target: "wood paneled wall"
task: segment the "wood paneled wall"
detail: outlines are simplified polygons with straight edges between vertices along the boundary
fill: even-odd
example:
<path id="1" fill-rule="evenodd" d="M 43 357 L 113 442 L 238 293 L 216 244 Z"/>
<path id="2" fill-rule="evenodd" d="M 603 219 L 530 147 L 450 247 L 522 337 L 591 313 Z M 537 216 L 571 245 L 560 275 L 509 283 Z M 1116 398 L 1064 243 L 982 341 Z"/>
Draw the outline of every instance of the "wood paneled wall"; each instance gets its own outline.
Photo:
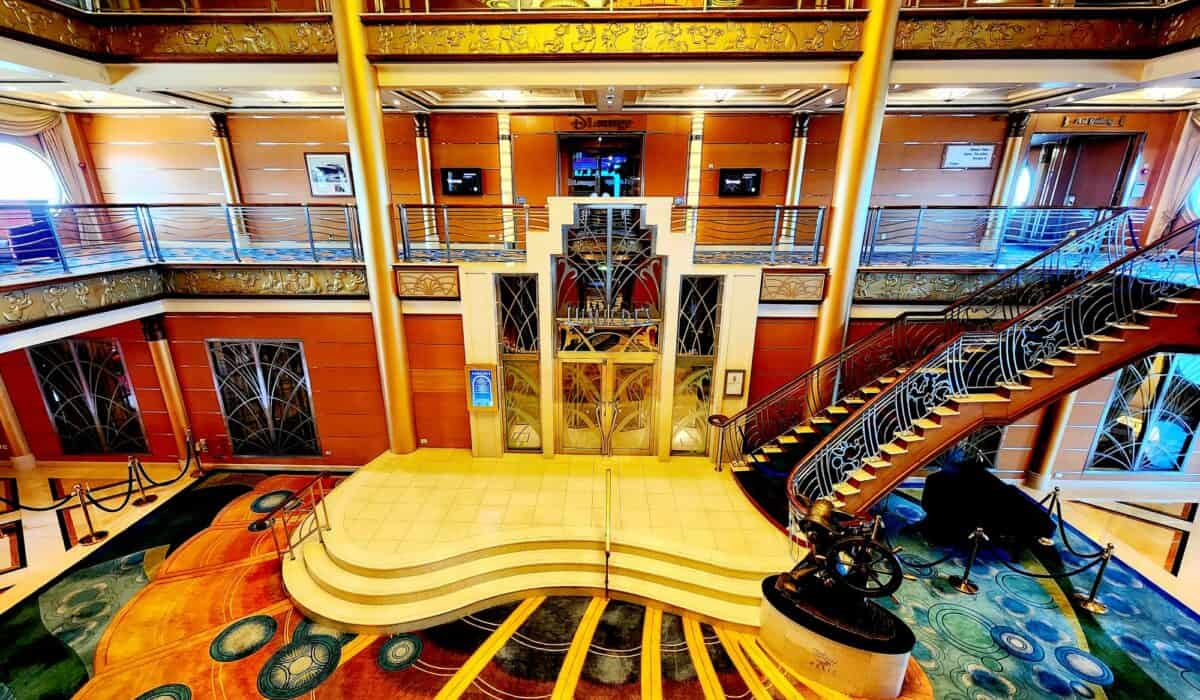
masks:
<path id="1" fill-rule="evenodd" d="M 217 203 L 225 201 L 216 152 L 207 116 L 141 115 L 94 115 L 82 115 L 80 120 L 95 167 L 96 175 L 106 203 Z"/>
<path id="2" fill-rule="evenodd" d="M 405 315 L 404 320 L 408 349 L 418 441 L 421 446 L 467 448 L 471 447 L 470 428 L 465 389 L 465 356 L 462 320 L 460 315 Z"/>
<path id="3" fill-rule="evenodd" d="M 389 448 L 372 324 L 368 314 L 171 314 L 166 317 L 167 331 L 184 398 L 196 436 L 208 438 L 212 461 L 241 463 L 362 465 Z M 255 339 L 296 339 L 303 344 L 319 441 L 324 454 L 320 457 L 260 458 L 234 457 L 221 411 L 206 343 L 209 339 Z"/>
<path id="4" fill-rule="evenodd" d="M 389 186 L 392 203 L 419 204 L 421 200 L 419 172 L 417 162 L 415 120 L 411 114 L 385 113 L 383 119 L 387 165 L 389 169 Z"/>
<path id="5" fill-rule="evenodd" d="M 132 321 L 76 336 L 80 338 L 114 339 L 118 342 L 140 412 L 149 452 L 141 456 L 144 461 L 174 461 L 178 458 L 170 423 L 149 350 L 138 321 Z M 19 350 L 0 354 L 0 371 L 16 407 L 18 416 L 34 455 L 38 460 L 59 461 L 95 461 L 124 462 L 129 455 L 125 453 L 93 455 L 64 455 L 52 421 L 48 413 L 27 351 Z"/>
<path id="6" fill-rule="evenodd" d="M 430 148 L 435 202 L 450 204 L 501 204 L 499 136 L 497 115 L 493 113 L 477 114 L 433 114 L 430 120 Z M 441 172 L 442 168 L 481 168 L 483 172 L 484 191 L 482 196 L 446 196 L 441 193 Z"/>
<path id="7" fill-rule="evenodd" d="M 577 135 L 590 133 L 573 129 L 571 117 L 550 115 L 517 115 L 510 117 L 512 143 L 515 195 L 525 197 L 529 205 L 543 205 L 548 197 L 558 195 L 558 135 Z M 682 196 L 686 189 L 691 118 L 685 114 L 664 113 L 624 115 L 620 118 L 630 120 L 629 133 L 643 133 L 643 168 L 642 195 L 647 196 Z"/>
<path id="8" fill-rule="evenodd" d="M 304 155 L 308 153 L 348 153 L 349 149 L 345 120 L 342 115 L 323 114 L 319 115 L 231 115 L 229 119 L 230 140 L 243 201 L 248 204 L 311 202 L 353 204 L 354 197 L 313 197 L 309 186 Z"/>
<path id="9" fill-rule="evenodd" d="M 704 120 L 701 171 L 700 204 L 728 206 L 741 205 L 775 205 L 784 203 L 790 163 L 793 118 L 786 114 L 706 114 Z M 762 190 L 758 197 L 718 198 L 719 172 L 720 168 L 762 168 Z"/>
<path id="10" fill-rule="evenodd" d="M 950 115 L 936 114 L 914 115 L 895 114 L 885 116 L 871 200 L 871 206 L 900 205 L 928 205 L 981 206 L 989 204 L 1003 148 L 1006 123 L 1004 115 Z M 800 204 L 813 206 L 829 205 L 832 196 L 841 120 L 841 115 L 816 115 L 810 121 Z M 996 149 L 992 169 L 941 169 L 943 151 L 948 143 L 994 144 Z"/>
<path id="11" fill-rule="evenodd" d="M 816 328 L 816 318 L 783 318 L 761 317 L 757 320 L 748 399 L 752 403 L 762 398 L 811 367 L 812 343 Z"/>

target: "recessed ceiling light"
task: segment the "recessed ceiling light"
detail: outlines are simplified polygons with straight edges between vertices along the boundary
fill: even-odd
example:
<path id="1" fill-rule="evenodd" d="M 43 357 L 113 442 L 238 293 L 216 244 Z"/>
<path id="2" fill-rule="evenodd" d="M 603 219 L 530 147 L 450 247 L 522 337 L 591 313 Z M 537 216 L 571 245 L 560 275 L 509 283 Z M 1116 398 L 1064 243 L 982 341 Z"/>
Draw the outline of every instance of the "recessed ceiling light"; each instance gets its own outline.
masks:
<path id="1" fill-rule="evenodd" d="M 833 104 L 833 100 L 834 101 L 832 97 L 826 97 L 824 100 L 824 104 L 829 105 Z"/>
<path id="2" fill-rule="evenodd" d="M 960 99 L 970 94 L 971 90 L 967 88 L 955 87 L 934 88 L 931 93 L 937 100 L 949 102 Z"/>
<path id="3" fill-rule="evenodd" d="M 274 100 L 285 104 L 291 102 L 297 101 L 305 97 L 302 92 L 294 90 L 268 90 L 263 93 L 268 97 Z"/>
<path id="4" fill-rule="evenodd" d="M 1145 90 L 1145 94 L 1151 99 L 1162 102 L 1179 98 L 1188 92 L 1188 88 L 1180 87 L 1172 87 L 1162 86 L 1160 87 L 1150 87 Z"/>
<path id="5" fill-rule="evenodd" d="M 484 94 L 494 100 L 501 102 L 506 102 L 519 100 L 521 96 L 521 91 L 510 89 L 501 89 L 499 90 L 485 90 Z"/>
<path id="6" fill-rule="evenodd" d="M 897 90 L 901 88 L 901 84 L 897 83 L 892 85 L 892 89 Z"/>
<path id="7" fill-rule="evenodd" d="M 721 103 L 732 97 L 737 93 L 736 89 L 728 88 L 716 88 L 714 89 L 709 89 L 704 91 L 704 95 L 709 99 L 717 103 Z"/>

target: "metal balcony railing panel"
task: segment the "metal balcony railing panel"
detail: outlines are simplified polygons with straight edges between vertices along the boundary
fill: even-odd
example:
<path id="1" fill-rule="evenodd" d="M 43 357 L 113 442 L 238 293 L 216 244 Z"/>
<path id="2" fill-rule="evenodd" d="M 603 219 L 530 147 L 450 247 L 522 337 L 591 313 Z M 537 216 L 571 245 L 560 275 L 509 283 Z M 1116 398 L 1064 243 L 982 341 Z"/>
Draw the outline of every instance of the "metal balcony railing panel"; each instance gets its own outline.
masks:
<path id="1" fill-rule="evenodd" d="M 982 207 L 917 206 L 913 207 L 875 207 L 870 210 L 860 261 L 863 266 L 1014 268 L 1047 249 L 1124 209 L 1114 208 Z"/>
<path id="2" fill-rule="evenodd" d="M 355 207 L 346 205 L 221 205 L 217 204 L 111 205 L 52 205 L 38 204 L 0 206 L 0 284 L 20 284 L 69 275 L 87 274 L 161 263 L 238 264 L 356 263 L 363 260 Z"/>
<path id="3" fill-rule="evenodd" d="M 501 261 L 520 261 L 525 259 L 529 232 L 549 231 L 548 210 L 544 207 L 521 205 L 397 205 L 400 236 L 396 258 L 406 262 L 434 262 L 457 261 L 478 262 Z"/>
<path id="4" fill-rule="evenodd" d="M 752 206 L 737 207 L 715 206 L 675 207 L 672 211 L 672 228 L 676 231 L 695 231 L 694 263 L 772 264 L 816 264 L 820 262 L 825 207 L 775 206 Z"/>

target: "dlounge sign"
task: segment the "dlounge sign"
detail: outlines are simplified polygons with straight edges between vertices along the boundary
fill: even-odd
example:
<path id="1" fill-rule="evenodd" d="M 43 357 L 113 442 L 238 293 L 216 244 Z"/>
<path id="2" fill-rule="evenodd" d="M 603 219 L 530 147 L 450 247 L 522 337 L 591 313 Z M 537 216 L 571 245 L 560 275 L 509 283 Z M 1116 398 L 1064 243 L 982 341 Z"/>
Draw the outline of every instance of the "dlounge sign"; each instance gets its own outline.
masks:
<path id="1" fill-rule="evenodd" d="M 594 118 L 589 116 L 577 115 L 572 118 L 570 123 L 572 128 L 577 131 L 594 130 L 611 130 L 622 131 L 629 130 L 633 125 L 633 120 L 628 118 Z"/>
<path id="2" fill-rule="evenodd" d="M 1063 118 L 1063 127 L 1087 127 L 1110 128 L 1119 128 L 1124 126 L 1125 116 L 1107 117 L 1109 116 L 1072 116 L 1068 115 Z"/>

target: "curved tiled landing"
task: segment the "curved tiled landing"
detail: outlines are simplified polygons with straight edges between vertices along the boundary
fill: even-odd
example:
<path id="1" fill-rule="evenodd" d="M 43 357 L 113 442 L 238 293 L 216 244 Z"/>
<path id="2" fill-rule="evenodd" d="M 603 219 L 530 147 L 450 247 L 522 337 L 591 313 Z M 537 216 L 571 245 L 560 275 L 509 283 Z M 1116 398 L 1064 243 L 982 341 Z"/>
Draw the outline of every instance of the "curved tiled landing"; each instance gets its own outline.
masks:
<path id="1" fill-rule="evenodd" d="M 728 472 L 716 473 L 705 459 L 687 459 L 560 457 L 550 461 L 538 456 L 510 455 L 500 459 L 473 459 L 463 451 L 423 450 L 411 456 L 386 455 L 370 463 L 327 496 L 331 528 L 324 546 L 314 540 L 301 547 L 295 560 L 284 562 L 283 577 L 292 600 L 312 616 L 362 631 L 395 632 L 429 626 L 494 603 L 521 598 L 534 590 L 605 589 L 605 466 L 612 467 L 611 544 L 607 583 L 610 590 L 649 599 L 712 619 L 748 626 L 758 625 L 761 578 L 791 566 L 784 536 L 747 503 Z"/>

